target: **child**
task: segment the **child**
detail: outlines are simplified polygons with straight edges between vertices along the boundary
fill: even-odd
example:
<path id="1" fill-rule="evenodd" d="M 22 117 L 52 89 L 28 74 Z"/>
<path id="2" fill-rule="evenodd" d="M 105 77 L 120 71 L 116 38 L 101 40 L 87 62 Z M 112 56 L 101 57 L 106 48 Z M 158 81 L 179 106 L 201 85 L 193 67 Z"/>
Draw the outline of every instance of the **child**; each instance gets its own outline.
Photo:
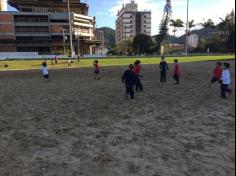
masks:
<path id="1" fill-rule="evenodd" d="M 134 72 L 137 78 L 137 82 L 136 89 L 137 93 L 139 91 L 143 91 L 143 88 L 142 83 L 140 79 L 141 76 L 142 78 L 142 75 L 140 75 L 141 69 L 141 62 L 142 61 L 138 60 L 134 63 Z"/>
<path id="2" fill-rule="evenodd" d="M 180 67 L 178 63 L 178 62 L 177 58 L 176 60 L 174 60 L 175 65 L 174 70 L 174 76 L 173 77 L 176 82 L 177 86 L 179 84 L 180 72 Z"/>
<path id="3" fill-rule="evenodd" d="M 230 95 L 232 94 L 232 90 L 229 87 L 230 83 L 231 84 L 230 74 L 229 67 L 230 69 L 230 64 L 228 63 L 224 63 L 224 66 L 221 79 L 221 96 L 222 98 L 226 98 L 226 95 L 225 95 L 227 91 Z"/>
<path id="4" fill-rule="evenodd" d="M 216 66 L 213 73 L 214 75 L 212 79 L 211 80 L 210 85 L 209 83 L 209 88 L 211 88 L 211 85 L 216 82 L 219 82 L 220 84 L 220 80 L 222 75 L 222 63 L 221 62 L 217 62 L 216 65 Z"/>
<path id="5" fill-rule="evenodd" d="M 68 59 L 68 67 L 71 67 L 71 63 L 72 63 L 70 59 Z"/>
<path id="6" fill-rule="evenodd" d="M 41 71 L 46 81 L 49 81 L 49 71 L 48 70 L 47 63 L 45 62 L 42 63 Z"/>
<path id="7" fill-rule="evenodd" d="M 133 98 L 134 100 L 134 85 L 136 85 L 137 80 L 137 76 L 135 74 L 133 70 L 134 68 L 135 67 L 131 64 L 129 67 L 129 69 L 125 71 L 125 73 L 123 75 L 122 79 L 122 83 L 125 83 L 126 89 L 126 97 L 127 99 L 129 95 L 130 96 L 132 100 Z"/>
<path id="8" fill-rule="evenodd" d="M 160 66 L 159 67 L 161 71 L 161 80 L 162 84 L 164 82 L 166 82 L 166 78 L 167 70 L 169 70 L 168 64 L 166 63 L 165 59 L 164 55 L 161 59 L 163 60 L 160 62 Z"/>
<path id="9" fill-rule="evenodd" d="M 59 57 L 57 56 L 55 56 L 55 65 L 59 64 L 58 63 Z"/>
<path id="10" fill-rule="evenodd" d="M 100 80 L 101 79 L 99 75 L 100 73 L 99 61 L 97 60 L 95 60 L 93 64 L 95 68 L 94 75 L 95 73 L 95 78 L 93 79 L 97 79 Z"/>

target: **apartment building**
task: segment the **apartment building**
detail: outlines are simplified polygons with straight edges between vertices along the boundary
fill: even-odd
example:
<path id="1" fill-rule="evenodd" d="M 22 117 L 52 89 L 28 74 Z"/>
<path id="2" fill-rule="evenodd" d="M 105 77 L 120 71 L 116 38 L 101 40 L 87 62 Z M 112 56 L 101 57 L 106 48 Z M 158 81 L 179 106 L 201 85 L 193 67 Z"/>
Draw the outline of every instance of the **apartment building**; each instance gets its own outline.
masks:
<path id="1" fill-rule="evenodd" d="M 151 11 L 147 11 L 143 10 L 144 11 L 138 11 L 138 4 L 136 4 L 134 0 L 132 0 L 131 3 L 130 3 L 123 5 L 122 9 L 118 11 L 118 13 L 116 23 L 116 44 L 118 44 L 130 39 L 133 39 L 136 35 L 141 34 L 151 35 Z"/>
<path id="2" fill-rule="evenodd" d="M 66 53 L 70 48 L 69 14 L 68 15 L 66 3 L 64 0 L 36 0 L 16 0 L 18 1 L 10 0 L 9 3 L 20 11 L 18 12 L 0 12 L 0 52 L 37 52 L 40 54 L 52 54 L 60 52 L 60 54 Z M 72 36 L 73 40 L 73 51 L 77 54 L 91 54 L 95 52 L 95 47 L 101 43 L 100 41 L 96 40 L 95 28 L 96 22 L 95 17 L 88 16 L 88 5 L 77 0 L 78 1 L 73 1 L 71 5 L 73 11 L 71 13 Z M 77 2 L 76 6 L 73 2 Z M 78 13 L 74 13 L 75 10 Z"/>

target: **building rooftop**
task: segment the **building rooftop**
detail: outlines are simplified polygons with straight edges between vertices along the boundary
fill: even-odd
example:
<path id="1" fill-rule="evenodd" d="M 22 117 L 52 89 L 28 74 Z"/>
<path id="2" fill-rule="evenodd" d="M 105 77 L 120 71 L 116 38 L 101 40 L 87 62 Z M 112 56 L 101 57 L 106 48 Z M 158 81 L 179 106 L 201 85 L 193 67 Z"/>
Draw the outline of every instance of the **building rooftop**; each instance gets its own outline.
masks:
<path id="1" fill-rule="evenodd" d="M 10 5 L 16 8 L 17 10 L 27 12 L 33 11 L 33 12 L 37 11 L 35 12 L 66 12 L 67 10 L 67 1 L 63 0 L 36 0 L 38 1 L 32 0 L 8 0 L 9 5 Z M 89 6 L 85 3 L 81 3 L 80 0 L 70 0 L 70 5 L 71 11 L 77 13 L 87 15 Z"/>

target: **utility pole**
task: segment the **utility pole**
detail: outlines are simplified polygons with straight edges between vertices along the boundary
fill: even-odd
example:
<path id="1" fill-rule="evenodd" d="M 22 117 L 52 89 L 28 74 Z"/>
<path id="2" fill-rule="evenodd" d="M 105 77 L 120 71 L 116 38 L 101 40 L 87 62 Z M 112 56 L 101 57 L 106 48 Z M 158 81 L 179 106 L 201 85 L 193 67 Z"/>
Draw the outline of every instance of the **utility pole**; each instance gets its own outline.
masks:
<path id="1" fill-rule="evenodd" d="M 80 39 L 78 35 L 78 55 L 80 55 Z"/>
<path id="2" fill-rule="evenodd" d="M 185 54 L 188 55 L 188 40 L 189 26 L 189 0 L 187 0 L 187 18 L 186 27 L 186 31 L 185 46 Z"/>
<path id="3" fill-rule="evenodd" d="M 70 37 L 70 45 L 71 57 L 73 57 L 73 45 L 72 30 L 71 19 L 70 4 L 70 0 L 67 0 L 68 11 L 69 19 L 69 23 Z"/>
<path id="4" fill-rule="evenodd" d="M 64 56 L 66 52 L 65 43 L 65 29 L 62 29 L 63 35 L 63 54 Z"/>

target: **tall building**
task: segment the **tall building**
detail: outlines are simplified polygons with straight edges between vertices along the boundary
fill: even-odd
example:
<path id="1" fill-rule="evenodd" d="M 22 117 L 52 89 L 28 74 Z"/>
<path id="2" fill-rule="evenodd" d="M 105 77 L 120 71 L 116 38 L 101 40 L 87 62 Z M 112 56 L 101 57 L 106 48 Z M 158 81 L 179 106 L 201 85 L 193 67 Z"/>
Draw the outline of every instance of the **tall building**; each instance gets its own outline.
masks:
<path id="1" fill-rule="evenodd" d="M 151 35 L 151 11 L 138 11 L 138 4 L 136 4 L 134 0 L 132 0 L 131 3 L 124 5 L 124 3 L 122 9 L 118 11 L 118 15 L 116 22 L 116 43 L 118 44 L 125 41 L 129 39 L 133 39 L 136 35 L 141 34 Z"/>
<path id="2" fill-rule="evenodd" d="M 19 12 L 0 12 L 0 52 L 37 52 L 40 54 L 69 53 L 70 47 L 69 12 L 68 13 L 66 0 L 36 0 L 8 0 L 9 4 L 19 10 Z M 88 16 L 89 6 L 85 3 L 81 3 L 80 0 L 70 0 L 72 33 L 73 43 L 73 51 L 77 54 L 91 54 L 95 52 L 95 46 L 99 45 L 101 42 L 96 40 L 95 28 L 96 24 L 95 17 Z"/>
<path id="3" fill-rule="evenodd" d="M 0 11 L 7 11 L 7 0 L 0 0 Z"/>

